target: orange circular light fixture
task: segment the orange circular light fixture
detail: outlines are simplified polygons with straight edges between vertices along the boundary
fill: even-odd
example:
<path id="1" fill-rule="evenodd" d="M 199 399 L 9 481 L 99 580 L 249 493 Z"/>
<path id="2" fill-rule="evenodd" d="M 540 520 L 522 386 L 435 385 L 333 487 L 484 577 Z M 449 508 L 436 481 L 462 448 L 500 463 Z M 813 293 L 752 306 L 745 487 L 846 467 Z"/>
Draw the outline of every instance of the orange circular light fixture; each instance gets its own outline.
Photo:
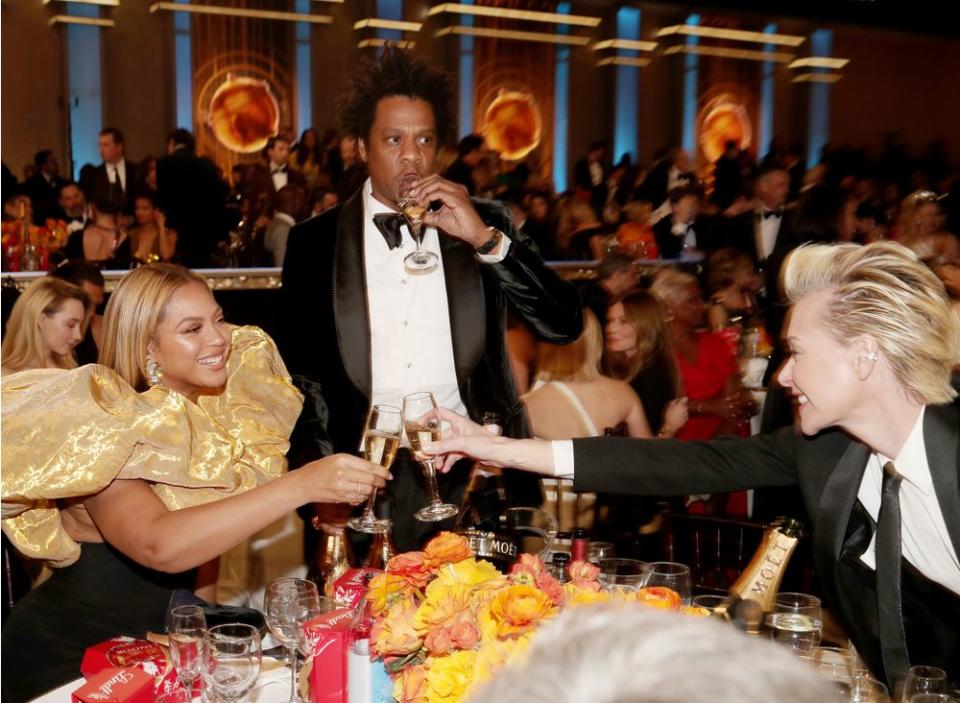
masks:
<path id="1" fill-rule="evenodd" d="M 704 155 L 709 162 L 714 162 L 725 152 L 725 142 L 733 140 L 743 149 L 749 147 L 752 142 L 752 131 L 751 122 L 746 109 L 740 104 L 724 101 L 713 105 L 705 111 L 700 132 L 700 145 Z"/>
<path id="2" fill-rule="evenodd" d="M 264 148 L 269 138 L 278 133 L 280 112 L 279 106 L 266 81 L 252 78 L 228 76 L 227 80 L 217 89 L 210 101 L 208 123 L 218 141 L 227 148 L 238 153 L 254 153 Z"/>
<path id="3" fill-rule="evenodd" d="M 542 121 L 539 109 L 533 97 L 529 94 L 517 91 L 506 91 L 500 93 L 493 101 L 485 112 L 481 131 L 489 148 L 499 153 L 500 157 L 507 161 L 517 161 L 522 159 L 539 145 L 541 139 Z"/>

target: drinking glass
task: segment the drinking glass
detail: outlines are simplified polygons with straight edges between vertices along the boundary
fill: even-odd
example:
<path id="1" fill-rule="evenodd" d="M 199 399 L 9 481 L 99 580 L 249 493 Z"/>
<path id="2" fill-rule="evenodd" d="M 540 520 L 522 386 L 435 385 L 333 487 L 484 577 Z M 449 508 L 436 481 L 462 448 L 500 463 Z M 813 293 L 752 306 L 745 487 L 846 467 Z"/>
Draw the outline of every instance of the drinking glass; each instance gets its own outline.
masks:
<path id="1" fill-rule="evenodd" d="M 689 567 L 680 563 L 670 562 L 653 562 L 649 564 L 651 572 L 645 587 L 664 587 L 672 589 L 680 596 L 682 604 L 686 606 L 691 604 L 692 592 L 692 587 Z"/>
<path id="2" fill-rule="evenodd" d="M 206 622 L 203 609 L 197 605 L 183 605 L 171 609 L 167 617 L 168 639 L 172 661 L 183 689 L 192 697 L 193 684 L 201 674 L 203 637 L 206 630 Z"/>
<path id="3" fill-rule="evenodd" d="M 647 585 L 652 570 L 649 564 L 639 560 L 623 558 L 600 559 L 597 564 L 600 571 L 598 579 L 604 591 L 611 592 L 621 591 L 634 592 Z"/>
<path id="4" fill-rule="evenodd" d="M 367 417 L 363 440 L 363 450 L 364 458 L 387 469 L 391 467 L 398 449 L 402 432 L 402 417 L 400 409 L 389 405 L 373 405 Z M 368 499 L 365 511 L 362 516 L 352 518 L 347 522 L 348 526 L 357 531 L 367 533 L 380 533 L 388 529 L 390 521 L 386 519 L 378 519 L 373 511 L 378 489 L 374 487 Z"/>
<path id="5" fill-rule="evenodd" d="M 296 689 L 297 677 L 297 652 L 304 623 L 309 619 L 309 597 L 319 598 L 318 588 L 312 581 L 293 578 L 282 578 L 272 581 L 267 585 L 264 598 L 264 614 L 266 622 L 271 632 L 288 653 L 291 669 L 290 703 L 295 703 L 299 700 Z"/>
<path id="6" fill-rule="evenodd" d="M 910 699 L 909 703 L 956 703 L 958 699 L 946 693 L 919 693 L 913 695 Z"/>
<path id="7" fill-rule="evenodd" d="M 210 628 L 206 633 L 204 639 L 204 680 L 208 690 L 217 700 L 238 701 L 252 689 L 260 673 L 261 659 L 261 645 L 259 632 L 254 626 L 243 624 L 226 624 Z"/>
<path id="8" fill-rule="evenodd" d="M 811 664 L 821 675 L 833 681 L 836 686 L 848 694 L 853 683 L 857 678 L 869 678 L 869 672 L 863 668 L 856 656 L 849 649 L 834 647 L 816 647 L 807 652 L 799 652 L 800 657 Z"/>
<path id="9" fill-rule="evenodd" d="M 946 673 L 943 669 L 932 666 L 917 665 L 911 667 L 905 680 L 901 699 L 902 703 L 910 703 L 913 696 L 922 693 L 949 693 Z"/>
<path id="10" fill-rule="evenodd" d="M 888 703 L 889 699 L 888 691 L 885 684 L 868 676 L 856 676 L 849 685 L 849 689 L 847 693 L 847 700 L 851 703 Z"/>
<path id="11" fill-rule="evenodd" d="M 423 218 L 427 209 L 409 194 L 415 180 L 407 179 L 401 182 L 398 195 L 398 205 L 411 233 L 416 245 L 416 250 L 404 258 L 405 268 L 412 273 L 428 273 L 437 268 L 439 260 L 435 253 L 422 249 L 423 227 Z"/>
<path id="12" fill-rule="evenodd" d="M 588 545 L 587 561 L 595 564 L 604 559 L 615 558 L 615 548 L 612 542 L 596 541 L 591 541 Z"/>
<path id="13" fill-rule="evenodd" d="M 420 392 L 405 396 L 403 400 L 403 415 L 406 434 L 411 450 L 423 469 L 428 491 L 428 504 L 414 514 L 417 520 L 428 522 L 436 522 L 452 517 L 460 511 L 456 505 L 441 502 L 437 485 L 435 459 L 422 451 L 423 443 L 440 441 L 442 435 L 436 402 L 432 393 Z"/>
<path id="14" fill-rule="evenodd" d="M 821 602 L 816 596 L 799 593 L 784 592 L 777 595 L 774 611 L 769 617 L 769 623 L 773 640 L 788 647 L 798 653 L 810 652 L 820 645 L 822 628 Z"/>
<path id="15" fill-rule="evenodd" d="M 187 691 L 182 688 L 178 688 L 159 695 L 155 699 L 154 703 L 191 703 L 193 699 L 192 692 Z"/>
<path id="16" fill-rule="evenodd" d="M 721 595 L 706 594 L 693 597 L 691 606 L 707 609 L 712 613 L 715 609 L 725 602 L 726 597 Z"/>

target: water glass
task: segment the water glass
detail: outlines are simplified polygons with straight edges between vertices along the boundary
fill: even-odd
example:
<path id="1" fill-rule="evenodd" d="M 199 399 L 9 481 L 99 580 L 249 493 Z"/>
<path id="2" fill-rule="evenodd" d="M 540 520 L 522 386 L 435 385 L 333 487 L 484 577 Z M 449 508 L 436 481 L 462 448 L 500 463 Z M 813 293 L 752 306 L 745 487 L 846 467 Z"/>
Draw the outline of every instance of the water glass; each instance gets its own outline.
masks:
<path id="1" fill-rule="evenodd" d="M 261 661 L 261 645 L 259 632 L 254 626 L 243 624 L 227 624 L 210 628 L 204 638 L 204 680 L 208 694 L 214 696 L 216 700 L 237 701 L 244 697 L 254 686 L 260 673 Z"/>
<path id="2" fill-rule="evenodd" d="M 706 609 L 712 613 L 714 610 L 725 602 L 727 596 L 708 594 L 695 596 L 692 600 L 692 606 Z"/>
<path id="3" fill-rule="evenodd" d="M 680 597 L 682 605 L 690 606 L 692 597 L 692 585 L 689 567 L 680 563 L 670 562 L 653 562 L 649 564 L 652 570 L 645 587 L 664 587 L 669 588 L 676 592 Z"/>
<path id="4" fill-rule="evenodd" d="M 192 693 L 194 683 L 201 674 L 203 636 L 206 630 L 206 622 L 203 608 L 197 605 L 183 605 L 171 609 L 167 617 L 168 640 L 172 661 L 182 687 L 188 694 Z"/>
<path id="5" fill-rule="evenodd" d="M 926 693 L 949 694 L 948 682 L 946 673 L 943 669 L 932 666 L 917 665 L 911 667 L 905 680 L 901 699 L 902 703 L 912 703 L 912 697 L 918 694 Z"/>
<path id="6" fill-rule="evenodd" d="M 784 645 L 798 653 L 808 653 L 820 645 L 822 634 L 822 617 L 820 600 L 815 596 L 799 593 L 784 592 L 777 595 L 774 612 L 770 616 L 768 621 L 774 641 Z"/>
<path id="7" fill-rule="evenodd" d="M 596 564 L 605 559 L 610 559 L 615 557 L 615 548 L 612 542 L 595 541 L 591 541 L 588 546 L 587 559 L 590 563 Z"/>
<path id="8" fill-rule="evenodd" d="M 847 694 L 847 700 L 851 703 L 887 703 L 889 700 L 888 688 L 881 682 L 868 676 L 857 676 L 850 682 Z"/>
<path id="9" fill-rule="evenodd" d="M 281 578 L 270 582 L 267 586 L 264 599 L 264 614 L 266 622 L 272 634 L 283 646 L 288 653 L 291 664 L 291 674 L 290 701 L 294 703 L 298 700 L 296 689 L 297 675 L 297 657 L 296 652 L 299 646 L 304 623 L 308 621 L 310 612 L 309 604 L 311 598 L 320 598 L 316 584 L 309 580 L 293 578 Z"/>
<path id="10" fill-rule="evenodd" d="M 600 559 L 596 564 L 600 570 L 598 580 L 604 591 L 610 592 L 619 591 L 625 591 L 634 592 L 647 585 L 648 580 L 651 574 L 651 566 L 645 562 L 636 559 L 616 558 Z"/>

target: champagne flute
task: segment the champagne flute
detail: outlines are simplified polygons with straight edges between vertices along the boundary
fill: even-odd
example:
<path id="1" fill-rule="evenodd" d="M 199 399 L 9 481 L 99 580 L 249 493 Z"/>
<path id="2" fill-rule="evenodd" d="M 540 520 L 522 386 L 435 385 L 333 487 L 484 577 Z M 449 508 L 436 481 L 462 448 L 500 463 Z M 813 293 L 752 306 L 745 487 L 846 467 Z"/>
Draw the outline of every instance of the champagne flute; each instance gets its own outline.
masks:
<path id="1" fill-rule="evenodd" d="M 206 622 L 203 608 L 197 605 L 184 605 L 173 608 L 168 614 L 167 622 L 168 638 L 172 661 L 182 687 L 188 696 L 192 696 L 193 684 L 201 674 L 203 638 L 206 630 Z"/>
<path id="2" fill-rule="evenodd" d="M 416 250 L 404 258 L 405 268 L 412 273 L 428 273 L 437 268 L 439 260 L 435 253 L 422 249 L 423 229 L 423 219 L 427 209 L 409 194 L 415 181 L 411 179 L 404 179 L 400 184 L 397 203 L 408 226 L 416 245 Z"/>
<path id="3" fill-rule="evenodd" d="M 428 491 L 428 505 L 416 512 L 415 516 L 417 520 L 428 522 L 437 522 L 454 516 L 460 511 L 456 505 L 441 502 L 437 485 L 435 459 L 423 452 L 423 443 L 436 442 L 442 438 L 437 405 L 432 393 L 420 392 L 405 396 L 403 400 L 403 414 L 405 430 L 411 450 L 423 469 Z"/>
<path id="4" fill-rule="evenodd" d="M 812 652 L 821 642 L 822 621 L 821 604 L 819 598 L 811 595 L 799 593 L 781 592 L 776 598 L 774 613 L 770 615 L 769 623 L 774 641 L 786 646 L 801 654 Z"/>
<path id="5" fill-rule="evenodd" d="M 923 693 L 949 693 L 946 673 L 943 669 L 932 666 L 917 665 L 910 668 L 905 680 L 901 699 L 903 703 L 909 703 L 915 695 Z"/>
<path id="6" fill-rule="evenodd" d="M 363 456 L 370 462 L 379 464 L 387 470 L 391 467 L 398 449 L 403 428 L 401 409 L 388 405 L 374 405 L 368 415 L 363 440 Z M 348 526 L 357 531 L 367 533 L 381 533 L 388 528 L 390 521 L 386 519 L 378 519 L 373 511 L 378 489 L 374 487 L 368 499 L 365 511 L 362 516 L 352 518 L 347 522 Z"/>
<path id="7" fill-rule="evenodd" d="M 252 689 L 260 673 L 261 659 L 261 644 L 258 630 L 254 626 L 243 624 L 226 624 L 210 628 L 204 638 L 204 680 L 209 690 L 213 692 L 217 700 L 238 701 Z"/>
<path id="8" fill-rule="evenodd" d="M 318 598 L 319 594 L 316 584 L 309 580 L 293 578 L 281 578 L 270 582 L 267 586 L 264 598 L 264 614 L 266 622 L 271 632 L 282 645 L 288 654 L 291 667 L 291 676 L 290 703 L 295 703 L 299 700 L 296 689 L 297 677 L 297 652 L 304 623 L 309 619 L 309 613 L 304 598 L 310 596 Z"/>

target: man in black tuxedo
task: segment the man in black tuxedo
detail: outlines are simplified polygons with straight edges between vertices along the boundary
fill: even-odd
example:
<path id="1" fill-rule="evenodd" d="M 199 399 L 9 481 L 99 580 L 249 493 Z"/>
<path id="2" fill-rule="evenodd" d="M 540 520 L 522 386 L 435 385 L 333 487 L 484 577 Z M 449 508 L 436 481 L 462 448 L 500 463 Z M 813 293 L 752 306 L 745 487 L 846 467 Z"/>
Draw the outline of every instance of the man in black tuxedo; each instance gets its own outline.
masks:
<path id="1" fill-rule="evenodd" d="M 30 197 L 33 208 L 34 224 L 43 225 L 48 218 L 55 218 L 58 214 L 57 200 L 60 187 L 66 182 L 60 175 L 59 171 L 60 167 L 58 159 L 52 150 L 46 149 L 36 153 L 34 157 L 34 163 L 36 167 L 36 173 L 22 185 L 21 191 Z"/>
<path id="2" fill-rule="evenodd" d="M 263 150 L 264 163 L 257 164 L 252 168 L 250 194 L 256 202 L 262 195 L 264 203 L 272 203 L 275 196 L 284 187 L 289 185 L 301 188 L 305 193 L 307 189 L 306 180 L 300 171 L 289 167 L 288 160 L 291 144 L 289 138 L 282 134 L 270 138 Z"/>
<path id="3" fill-rule="evenodd" d="M 77 183 L 73 181 L 63 181 L 59 187 L 57 197 L 57 204 L 58 208 L 55 217 L 66 221 L 68 231 L 72 233 L 77 230 L 81 230 L 88 224 L 89 214 L 86 200 L 82 191 Z"/>
<path id="4" fill-rule="evenodd" d="M 763 269 L 767 260 L 775 250 L 789 240 L 791 225 L 785 208 L 790 186 L 790 177 L 786 170 L 778 166 L 773 166 L 761 171 L 755 179 L 754 188 L 756 199 L 751 209 L 737 216 L 722 218 L 721 225 L 726 245 L 735 247 L 749 254 L 759 268 Z"/>
<path id="5" fill-rule="evenodd" d="M 712 219 L 700 215 L 700 192 L 696 186 L 678 186 L 670 192 L 669 198 L 671 213 L 663 217 L 654 225 L 653 230 L 661 258 L 666 259 L 676 259 L 688 253 L 700 253 L 718 248 L 713 239 L 713 224 Z"/>
<path id="6" fill-rule="evenodd" d="M 790 427 L 745 439 L 685 442 L 601 438 L 548 443 L 532 441 L 492 444 L 478 429 L 446 412 L 458 438 L 441 441 L 435 451 L 465 453 L 498 465 L 520 465 L 543 474 L 574 480 L 575 491 L 633 494 L 682 494 L 798 484 L 811 522 L 813 557 L 826 601 L 875 675 L 896 689 L 913 663 L 945 667 L 955 681 L 960 673 L 960 404 L 950 373 L 960 352 L 960 325 L 941 282 L 908 249 L 889 241 L 869 245 L 809 246 L 795 251 L 784 268 L 785 291 L 793 304 L 785 338 L 792 350 L 778 377 L 796 401 L 800 434 Z"/>
<path id="7" fill-rule="evenodd" d="M 228 186 L 221 178 L 216 165 L 208 159 L 195 155 L 195 137 L 187 130 L 182 128 L 173 131 L 168 138 L 167 155 L 157 160 L 157 205 L 166 215 L 166 225 L 178 233 L 177 245 L 183 264 L 191 268 L 209 267 L 216 243 L 226 238 L 225 219 L 225 208 Z"/>
<path id="8" fill-rule="evenodd" d="M 574 167 L 574 187 L 590 192 L 590 202 L 599 217 L 602 215 L 608 193 L 607 182 L 608 170 L 605 161 L 607 146 L 604 141 L 596 141 L 590 144 L 586 156 L 578 160 Z"/>
<path id="9" fill-rule="evenodd" d="M 339 109 L 343 131 L 358 136 L 359 153 L 371 176 L 348 201 L 290 229 L 283 271 L 283 326 L 278 340 L 295 381 L 307 398 L 303 412 L 291 439 L 290 464 L 292 468 L 330 452 L 358 452 L 365 417 L 372 404 L 401 405 L 404 394 L 431 390 L 440 404 L 452 404 L 478 420 L 485 411 L 499 413 L 507 436 L 526 436 L 529 431 L 512 379 L 504 342 L 507 305 L 541 337 L 557 344 L 572 341 L 581 334 L 582 318 L 577 292 L 542 263 L 513 225 L 504 205 L 470 198 L 464 188 L 435 174 L 437 148 L 455 134 L 452 85 L 448 78 L 408 52 L 387 49 L 377 62 L 359 68 Z M 392 469 L 395 477 L 388 488 L 396 545 L 402 550 L 418 548 L 427 534 L 445 524 L 414 521 L 413 513 L 427 503 L 420 472 L 409 453 L 402 449 Z M 424 216 L 423 248 L 440 256 L 440 267 L 416 276 L 405 269 L 404 258 L 416 248 L 409 232 L 396 217 L 401 183 L 420 204 L 431 208 Z M 539 486 L 527 476 L 507 476 L 508 502 L 519 505 L 539 504 Z M 469 468 L 465 462 L 439 483 L 443 499 L 456 503 L 466 483 Z"/>
<path id="10" fill-rule="evenodd" d="M 115 127 L 106 127 L 98 134 L 98 145 L 102 163 L 98 166 L 85 170 L 81 174 L 81 187 L 88 202 L 111 201 L 119 204 L 124 215 L 132 220 L 133 206 L 133 190 L 137 164 L 127 160 L 125 153 L 125 139 L 122 131 Z"/>

